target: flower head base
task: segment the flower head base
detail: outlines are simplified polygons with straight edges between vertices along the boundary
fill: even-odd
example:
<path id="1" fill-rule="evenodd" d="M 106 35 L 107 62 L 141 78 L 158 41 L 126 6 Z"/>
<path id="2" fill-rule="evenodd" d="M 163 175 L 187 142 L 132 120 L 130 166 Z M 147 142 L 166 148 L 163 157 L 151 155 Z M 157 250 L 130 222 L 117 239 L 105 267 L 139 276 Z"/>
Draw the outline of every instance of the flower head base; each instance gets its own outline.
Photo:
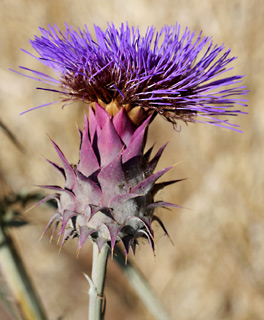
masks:
<path id="1" fill-rule="evenodd" d="M 33 73 L 32 78 L 61 88 L 57 90 L 38 88 L 57 92 L 63 95 L 62 101 L 67 102 L 78 100 L 90 103 L 97 102 L 104 107 L 111 115 L 115 115 L 120 108 L 125 108 L 134 123 L 139 126 L 151 113 L 160 114 L 173 123 L 180 119 L 186 122 L 206 122 L 225 127 L 235 127 L 225 120 L 216 117 L 221 115 L 228 116 L 243 113 L 239 110 L 232 110 L 233 104 L 244 105 L 245 100 L 232 98 L 233 96 L 247 94 L 243 87 L 236 87 L 236 83 L 241 81 L 241 75 L 216 78 L 232 68 L 227 65 L 236 58 L 229 57 L 230 50 L 224 52 L 224 46 L 213 45 L 211 38 L 199 36 L 196 38 L 187 28 L 180 37 L 180 27 L 177 23 L 174 27 L 165 26 L 157 33 L 152 26 L 148 29 L 145 35 L 141 36 L 137 28 L 126 26 L 122 24 L 119 30 L 112 24 L 104 31 L 97 26 L 94 27 L 97 40 L 93 39 L 88 29 L 76 31 L 71 27 L 67 26 L 64 32 L 60 31 L 56 25 L 48 30 L 40 29 L 42 36 L 34 39 L 31 44 L 38 54 L 37 59 L 54 70 L 60 78 L 56 79 L 37 71 L 22 67 L 21 68 Z M 198 115 L 204 117 L 199 120 Z"/>
<path id="2" fill-rule="evenodd" d="M 168 171 L 171 166 L 156 173 L 153 172 L 164 149 L 165 145 L 160 149 L 153 159 L 149 161 L 151 149 L 143 154 L 150 117 L 136 129 L 123 108 L 112 118 L 103 108 L 97 105 L 95 113 L 90 108 L 89 119 L 85 118 L 84 129 L 80 134 L 81 141 L 80 150 L 80 159 L 77 166 L 70 165 L 57 145 L 53 142 L 55 148 L 61 160 L 63 168 L 49 161 L 52 165 L 65 179 L 65 187 L 51 186 L 41 186 L 57 192 L 42 200 L 41 203 L 52 198 L 56 199 L 58 203 L 58 209 L 51 219 L 46 229 L 55 223 L 54 233 L 59 222 L 61 222 L 59 234 L 62 238 L 62 245 L 66 239 L 79 236 L 78 250 L 90 236 L 96 242 L 100 251 L 102 245 L 108 242 L 113 250 L 117 241 L 122 241 L 127 255 L 131 246 L 134 250 L 138 237 L 146 237 L 154 251 L 154 237 L 151 225 L 152 221 L 156 219 L 166 233 L 163 223 L 154 214 L 154 208 L 159 207 L 179 207 L 173 204 L 160 201 L 154 202 L 153 198 L 160 189 L 179 180 L 156 183 L 159 178 Z"/>

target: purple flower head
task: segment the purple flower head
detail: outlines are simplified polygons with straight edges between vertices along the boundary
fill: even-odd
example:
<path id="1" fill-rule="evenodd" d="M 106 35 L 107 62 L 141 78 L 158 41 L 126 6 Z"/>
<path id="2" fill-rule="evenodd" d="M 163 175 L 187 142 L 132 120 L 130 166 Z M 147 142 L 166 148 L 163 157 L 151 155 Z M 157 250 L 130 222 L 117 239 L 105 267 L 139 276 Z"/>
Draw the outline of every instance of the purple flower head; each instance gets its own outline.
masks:
<path id="1" fill-rule="evenodd" d="M 247 94 L 245 87 L 237 85 L 243 76 L 239 75 L 226 76 L 226 72 L 232 69 L 229 65 L 235 58 L 229 56 L 230 50 L 225 51 L 223 46 L 214 45 L 210 37 L 202 37 L 201 32 L 197 37 L 186 28 L 181 36 L 179 24 L 171 27 L 165 25 L 159 32 L 153 27 L 148 28 L 145 35 L 140 35 L 138 28 L 122 24 L 118 30 L 114 25 L 108 24 L 108 28 L 104 32 L 99 26 L 94 26 L 95 34 L 94 39 L 87 27 L 83 30 L 76 31 L 70 26 L 66 25 L 65 31 L 60 31 L 56 25 L 47 29 L 40 28 L 41 37 L 36 37 L 30 42 L 38 55 L 33 56 L 56 72 L 58 77 L 54 78 L 34 70 L 23 67 L 21 68 L 32 73 L 31 78 L 58 87 L 58 89 L 37 88 L 59 93 L 64 97 L 60 100 L 66 103 L 77 100 L 81 100 L 88 103 L 98 103 L 106 109 L 111 115 L 115 115 L 120 108 L 125 108 L 134 122 L 138 125 L 151 113 L 160 114 L 175 124 L 178 119 L 187 122 L 208 122 L 219 126 L 235 128 L 226 119 L 222 120 L 217 117 L 236 115 L 244 112 L 232 108 L 236 105 L 245 106 L 245 101 L 234 96 Z"/>

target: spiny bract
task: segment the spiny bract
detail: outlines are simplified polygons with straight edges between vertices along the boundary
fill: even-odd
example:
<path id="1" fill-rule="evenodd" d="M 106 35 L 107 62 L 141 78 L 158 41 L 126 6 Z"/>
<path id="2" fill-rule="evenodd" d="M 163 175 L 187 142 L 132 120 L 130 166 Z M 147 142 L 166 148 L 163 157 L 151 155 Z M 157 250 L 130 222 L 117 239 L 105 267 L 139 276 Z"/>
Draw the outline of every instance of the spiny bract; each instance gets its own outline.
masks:
<path id="1" fill-rule="evenodd" d="M 153 214 L 156 207 L 179 207 L 167 202 L 153 200 L 155 194 L 162 188 L 179 180 L 155 183 L 161 176 L 171 169 L 171 166 L 153 174 L 153 172 L 166 145 L 160 148 L 156 155 L 150 160 L 151 148 L 144 153 L 148 125 L 150 121 L 150 117 L 136 129 L 124 110 L 122 108 L 113 118 L 101 107 L 97 103 L 95 112 L 90 108 L 89 113 L 89 120 L 85 116 L 84 129 L 80 134 L 80 158 L 77 166 L 70 165 L 57 145 L 52 142 L 61 160 L 63 167 L 49 161 L 57 171 L 61 173 L 65 179 L 65 187 L 53 186 L 41 186 L 57 192 L 42 200 L 41 203 L 52 198 L 57 199 L 58 209 L 47 225 L 46 230 L 54 223 L 54 233 L 60 221 L 61 223 L 59 234 L 62 238 L 62 246 L 67 238 L 79 237 L 78 249 L 80 249 L 89 236 L 97 243 L 99 250 L 107 241 L 113 250 L 117 241 L 122 240 L 127 255 L 131 246 L 134 251 L 138 236 L 147 238 L 154 251 L 153 231 L 151 225 L 152 221 L 156 220 L 167 234 L 162 222 Z"/>

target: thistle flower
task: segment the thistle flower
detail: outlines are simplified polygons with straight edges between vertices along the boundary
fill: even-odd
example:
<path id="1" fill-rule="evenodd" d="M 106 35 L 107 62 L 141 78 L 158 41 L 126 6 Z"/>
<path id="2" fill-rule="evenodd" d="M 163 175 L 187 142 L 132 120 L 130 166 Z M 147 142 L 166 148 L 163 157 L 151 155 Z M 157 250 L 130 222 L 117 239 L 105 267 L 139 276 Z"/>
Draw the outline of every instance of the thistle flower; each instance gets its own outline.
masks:
<path id="1" fill-rule="evenodd" d="M 151 149 L 143 154 L 150 116 L 136 129 L 123 107 L 113 118 L 101 107 L 97 103 L 95 113 L 90 108 L 89 115 L 89 120 L 85 117 L 84 130 L 80 132 L 80 158 L 77 166 L 71 166 L 57 145 L 53 142 L 55 149 L 61 160 L 63 168 L 50 161 L 48 162 L 66 179 L 64 188 L 57 186 L 41 186 L 56 191 L 56 193 L 48 196 L 39 203 L 41 203 L 52 198 L 58 202 L 58 209 L 49 222 L 46 230 L 54 223 L 55 227 L 52 233 L 56 231 L 57 225 L 61 222 L 59 234 L 62 238 L 62 246 L 67 238 L 79 237 L 78 249 L 80 249 L 89 236 L 97 243 L 99 251 L 105 243 L 109 243 L 113 251 L 116 242 L 122 240 L 127 255 L 131 246 L 134 251 L 138 236 L 147 238 L 154 251 L 154 237 L 151 225 L 152 221 L 156 220 L 167 234 L 166 229 L 158 217 L 154 215 L 154 209 L 158 207 L 178 207 L 177 205 L 161 201 L 154 201 L 155 194 L 162 188 L 179 180 L 156 183 L 159 178 L 171 169 L 171 166 L 153 174 L 153 172 L 166 145 L 161 148 L 153 158 L 149 161 Z"/>
<path id="2" fill-rule="evenodd" d="M 175 125 L 178 119 L 187 122 L 207 122 L 215 125 L 234 129 L 239 126 L 232 124 L 218 116 L 234 116 L 244 112 L 232 108 L 236 105 L 245 106 L 243 99 L 233 98 L 237 95 L 243 95 L 247 93 L 243 86 L 237 86 L 243 76 L 239 75 L 225 76 L 226 72 L 232 69 L 228 66 L 235 58 L 229 56 L 230 50 L 224 51 L 224 46 L 214 45 L 210 37 L 202 37 L 201 32 L 197 37 L 186 28 L 181 37 L 179 24 L 171 27 L 165 26 L 157 33 L 153 27 L 148 28 L 145 35 L 141 36 L 138 29 L 124 24 L 118 29 L 112 24 L 104 31 L 97 26 L 94 27 L 96 39 L 94 40 L 87 27 L 82 31 L 77 32 L 70 26 L 66 26 L 66 30 L 62 32 L 56 25 L 48 30 L 40 28 L 41 37 L 36 37 L 30 43 L 39 56 L 31 55 L 52 69 L 57 73 L 58 78 L 54 78 L 40 72 L 23 67 L 19 67 L 32 73 L 31 78 L 49 84 L 59 87 L 58 89 L 38 88 L 43 90 L 54 91 L 62 95 L 61 101 L 66 104 L 73 101 L 80 100 L 89 103 L 97 102 L 107 110 L 111 115 L 115 115 L 120 108 L 125 108 L 133 122 L 139 126 L 151 113 L 160 114 Z M 56 103 L 52 102 L 44 105 Z"/>

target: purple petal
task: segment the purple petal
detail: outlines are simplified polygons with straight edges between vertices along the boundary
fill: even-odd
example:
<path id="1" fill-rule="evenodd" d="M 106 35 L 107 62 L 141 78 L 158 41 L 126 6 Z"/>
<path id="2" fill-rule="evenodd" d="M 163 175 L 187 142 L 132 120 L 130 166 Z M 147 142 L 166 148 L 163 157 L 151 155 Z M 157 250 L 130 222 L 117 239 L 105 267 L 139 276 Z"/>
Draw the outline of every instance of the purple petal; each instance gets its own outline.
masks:
<path id="1" fill-rule="evenodd" d="M 126 184 L 125 177 L 122 166 L 121 157 L 121 153 L 115 157 L 110 163 L 103 168 L 102 169 L 98 175 L 98 181 L 99 181 L 102 192 L 102 205 L 108 206 L 110 200 L 114 197 L 121 194 L 128 192 L 128 188 Z"/>
<path id="2" fill-rule="evenodd" d="M 173 245 L 173 242 L 168 233 L 163 223 L 157 216 L 153 216 L 153 221 L 157 221 L 163 230 L 164 232 L 168 237 L 171 241 Z"/>
<path id="3" fill-rule="evenodd" d="M 156 183 L 153 188 L 151 192 L 152 196 L 156 195 L 157 192 L 163 189 L 163 188 L 172 184 L 186 180 L 187 179 L 179 179 L 175 180 L 172 180 L 159 183 Z"/>
<path id="4" fill-rule="evenodd" d="M 122 144 L 118 135 L 110 119 L 108 117 L 102 129 L 101 133 L 98 138 L 98 148 L 100 156 L 101 163 L 101 167 L 102 167 L 108 164 L 119 154 L 123 147 L 123 144 Z"/>
<path id="5" fill-rule="evenodd" d="M 136 130 L 132 136 L 128 146 L 127 147 L 124 151 L 123 154 L 123 161 L 124 163 L 133 158 L 137 156 L 141 156 L 142 155 L 145 141 L 144 142 L 145 132 L 146 128 L 150 120 L 150 116 L 147 120 L 145 120 L 143 124 L 139 127 Z"/>
<path id="6" fill-rule="evenodd" d="M 70 165 L 62 152 L 55 142 L 51 140 L 51 141 L 54 146 L 56 151 L 60 158 L 63 165 L 64 171 L 65 171 L 66 181 L 65 187 L 69 189 L 72 189 L 74 185 L 76 180 L 76 176 L 71 166 Z"/>
<path id="7" fill-rule="evenodd" d="M 79 236 L 78 247 L 78 251 L 80 251 L 80 249 L 81 249 L 83 245 L 86 241 L 89 236 L 96 231 L 96 230 L 89 228 L 85 226 L 80 226 L 79 229 Z"/>
<path id="8" fill-rule="evenodd" d="M 157 201 L 157 202 L 152 203 L 147 206 L 147 210 L 154 209 L 158 207 L 162 207 L 164 208 L 169 207 L 182 208 L 181 206 L 168 202 L 161 201 Z"/>
<path id="9" fill-rule="evenodd" d="M 118 134 L 122 140 L 125 143 L 126 147 L 129 143 L 134 131 L 133 125 L 127 114 L 124 109 L 125 108 L 121 108 L 119 112 L 114 116 L 113 121 L 114 126 Z"/>
<path id="10" fill-rule="evenodd" d="M 61 235 L 64 231 L 68 222 L 72 219 L 70 218 L 76 217 L 74 216 L 79 215 L 76 212 L 68 210 L 64 210 L 61 223 L 62 221 L 61 229 L 59 235 Z"/>
<path id="11" fill-rule="evenodd" d="M 99 254 L 101 250 L 105 243 L 106 245 L 107 241 L 107 240 L 103 238 L 97 237 L 99 238 L 97 238 L 94 240 L 96 243 L 96 245 L 97 243 Z"/>
<path id="12" fill-rule="evenodd" d="M 99 169 L 99 166 L 97 158 L 94 152 L 88 136 L 88 120 L 86 114 L 85 116 L 84 129 L 82 135 L 80 153 L 80 160 L 78 165 L 77 168 L 82 174 L 86 176 L 90 176 L 93 173 Z"/>
<path id="13" fill-rule="evenodd" d="M 121 239 L 125 249 L 126 259 L 127 257 L 128 256 L 130 247 L 132 247 L 132 245 L 134 242 L 135 241 L 133 236 L 130 236 L 128 235 L 121 238 Z"/>
<path id="14" fill-rule="evenodd" d="M 130 214 L 130 212 L 135 212 L 137 208 L 137 205 L 134 199 L 141 197 L 139 196 L 141 195 L 130 193 L 125 193 L 127 194 L 118 195 L 112 198 L 110 202 L 109 203 L 109 207 L 114 209 L 113 210 L 112 214 L 115 220 L 116 221 L 120 224 L 125 224 L 126 217 L 127 218 Z"/>
<path id="15" fill-rule="evenodd" d="M 150 176 L 141 182 L 131 190 L 132 193 L 145 194 L 147 194 L 152 188 L 157 180 L 168 171 L 173 167 L 171 166 L 170 166 Z"/>
<path id="16" fill-rule="evenodd" d="M 96 108 L 95 113 L 96 119 L 101 129 L 102 128 L 103 128 L 107 120 L 108 120 L 112 117 L 105 111 L 106 110 L 97 103 L 96 104 Z"/>
<path id="17" fill-rule="evenodd" d="M 63 246 L 66 241 L 71 235 L 73 231 L 72 229 L 68 229 L 64 231 L 60 247 L 60 251 L 61 250 Z"/>
<path id="18" fill-rule="evenodd" d="M 150 234 L 147 231 L 143 230 L 138 230 L 135 236 L 135 238 L 141 237 L 142 235 L 146 237 L 148 240 L 148 242 L 154 253 L 155 251 L 155 246 L 154 241 Z"/>
<path id="19" fill-rule="evenodd" d="M 137 216 L 131 216 L 130 218 L 129 216 L 127 220 L 126 218 L 126 224 L 128 224 L 129 225 L 132 221 L 133 223 L 133 221 L 137 223 L 139 222 L 140 224 L 142 223 L 145 227 L 147 231 L 149 236 L 153 239 L 153 231 L 151 227 L 151 224 L 150 223 L 146 223 L 143 219 Z"/>
<path id="20" fill-rule="evenodd" d="M 53 162 L 47 159 L 46 160 L 47 162 L 53 166 L 56 170 L 58 172 L 64 177 L 65 180 L 66 178 L 65 171 L 64 169 Z"/>
<path id="21" fill-rule="evenodd" d="M 163 145 L 159 150 L 152 160 L 148 163 L 145 170 L 144 171 L 146 177 L 147 177 L 151 174 L 152 174 L 155 169 L 160 158 L 164 150 L 167 145 L 167 143 Z"/>
<path id="22" fill-rule="evenodd" d="M 41 238 L 45 235 L 47 231 L 55 221 L 61 221 L 62 217 L 60 213 L 58 212 L 56 212 L 51 218 L 48 223 L 43 232 L 41 236 Z M 53 234 L 55 231 L 54 229 L 54 231 Z"/>
<path id="23" fill-rule="evenodd" d="M 59 195 L 57 194 L 53 194 L 46 196 L 46 197 L 34 204 L 31 208 L 26 211 L 30 211 L 29 210 L 36 207 L 37 206 L 41 205 L 41 204 L 46 202 L 52 199 L 56 200 L 58 203 L 59 197 Z"/>
<path id="24" fill-rule="evenodd" d="M 75 185 L 74 190 L 74 191 L 77 201 L 82 203 L 82 207 L 86 205 L 87 204 L 91 205 L 95 205 L 101 202 L 102 194 L 102 192 L 100 188 L 97 183 L 86 177 L 81 173 L 77 170 L 76 169 L 76 174 L 78 178 Z"/>
<path id="25" fill-rule="evenodd" d="M 94 113 L 93 109 L 90 106 L 89 111 L 89 127 L 90 141 L 93 145 L 94 138 L 97 131 L 97 134 L 100 134 L 101 130 L 99 124 L 98 126 L 97 120 Z"/>
<path id="26" fill-rule="evenodd" d="M 113 252 L 116 241 L 119 233 L 123 226 L 121 226 L 115 223 L 114 223 L 110 225 L 108 224 L 106 224 L 107 229 L 108 228 L 110 236 L 111 242 L 111 248 L 112 252 Z"/>

